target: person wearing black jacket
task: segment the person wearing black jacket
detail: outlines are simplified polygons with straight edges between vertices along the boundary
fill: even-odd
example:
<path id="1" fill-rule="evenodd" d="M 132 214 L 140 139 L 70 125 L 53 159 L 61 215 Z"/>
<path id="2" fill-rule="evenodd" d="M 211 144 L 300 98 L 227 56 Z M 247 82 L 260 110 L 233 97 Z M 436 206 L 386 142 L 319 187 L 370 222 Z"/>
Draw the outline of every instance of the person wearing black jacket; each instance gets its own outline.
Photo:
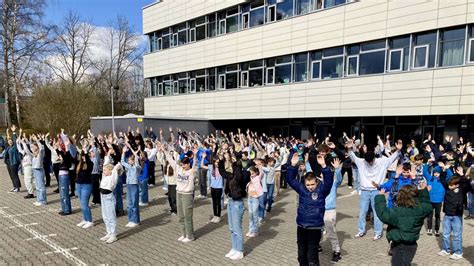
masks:
<path id="1" fill-rule="evenodd" d="M 242 162 L 240 161 L 232 163 L 232 173 L 226 171 L 224 162 L 223 160 L 219 162 L 219 171 L 224 178 L 226 179 L 224 192 L 228 197 L 228 202 L 227 209 L 229 228 L 231 235 L 232 250 L 225 256 L 233 260 L 241 260 L 244 256 L 244 246 L 242 223 L 244 208 L 243 200 L 246 196 L 246 182 L 242 174 Z"/>
<path id="2" fill-rule="evenodd" d="M 442 244 L 442 250 L 437 254 L 441 256 L 446 256 L 450 255 L 451 231 L 454 236 L 453 241 L 453 247 L 452 251 L 454 252 L 450 257 L 450 259 L 458 260 L 463 258 L 462 243 L 462 234 L 463 228 L 462 224 L 463 206 L 463 195 L 469 186 L 470 190 L 470 181 L 464 177 L 462 167 L 458 167 L 456 171 L 458 175 L 447 181 L 444 173 L 440 176 L 440 180 L 445 188 L 445 195 L 443 207 L 443 211 L 445 214 L 443 221 Z"/>
<path id="3" fill-rule="evenodd" d="M 76 172 L 77 176 L 76 181 L 76 185 L 77 195 L 80 200 L 80 203 L 83 216 L 83 220 L 76 226 L 84 228 L 89 228 L 93 226 L 91 211 L 89 207 L 89 201 L 92 191 L 92 171 L 94 165 L 89 156 L 87 151 L 81 151 L 80 159 L 76 168 Z"/>
<path id="4" fill-rule="evenodd" d="M 69 194 L 69 188 L 70 182 L 69 169 L 71 166 L 73 159 L 69 151 L 68 144 L 70 144 L 66 142 L 63 149 L 60 144 L 59 147 L 56 151 L 59 159 L 59 187 L 61 206 L 61 211 L 58 213 L 61 215 L 71 215 L 71 202 Z"/>

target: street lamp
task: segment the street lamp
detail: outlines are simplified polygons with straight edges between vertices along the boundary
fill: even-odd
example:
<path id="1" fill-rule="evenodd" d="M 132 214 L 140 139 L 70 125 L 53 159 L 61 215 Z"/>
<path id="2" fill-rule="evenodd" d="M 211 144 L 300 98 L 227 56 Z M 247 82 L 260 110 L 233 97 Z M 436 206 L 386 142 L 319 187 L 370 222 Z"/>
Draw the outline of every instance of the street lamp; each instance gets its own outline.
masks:
<path id="1" fill-rule="evenodd" d="M 111 91 L 111 99 L 112 115 L 112 130 L 115 135 L 115 130 L 114 113 L 114 90 L 119 90 L 119 86 L 117 85 L 113 86 L 112 85 L 110 89 Z"/>

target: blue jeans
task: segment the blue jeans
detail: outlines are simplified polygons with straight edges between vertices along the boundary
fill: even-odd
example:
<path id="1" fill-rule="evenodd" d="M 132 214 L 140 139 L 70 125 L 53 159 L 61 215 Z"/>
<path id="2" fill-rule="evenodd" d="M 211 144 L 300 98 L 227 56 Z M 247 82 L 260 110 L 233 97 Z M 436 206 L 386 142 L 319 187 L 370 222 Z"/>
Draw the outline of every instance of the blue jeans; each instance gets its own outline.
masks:
<path id="1" fill-rule="evenodd" d="M 468 193 L 470 201 L 469 202 L 470 206 L 469 204 L 469 214 L 470 216 L 474 216 L 474 193 L 470 192 L 471 193 Z"/>
<path id="2" fill-rule="evenodd" d="M 267 192 L 264 192 L 259 198 L 258 214 L 258 218 L 260 219 L 264 219 L 265 215 L 265 206 L 267 194 Z"/>
<path id="3" fill-rule="evenodd" d="M 113 193 L 115 196 L 115 200 L 116 204 L 115 209 L 117 211 L 123 211 L 123 201 L 122 197 L 123 193 L 123 186 L 122 177 L 121 179 L 119 176 L 118 181 Z"/>
<path id="4" fill-rule="evenodd" d="M 365 218 L 370 205 L 372 208 L 372 210 L 375 210 L 374 200 L 376 195 L 378 194 L 378 190 L 373 190 L 369 191 L 367 190 L 363 190 L 359 198 L 359 209 L 358 228 L 358 232 L 361 233 L 365 233 L 366 231 L 366 222 Z M 375 235 L 379 235 L 381 236 L 383 232 L 383 223 L 380 221 L 375 212 L 374 213 L 374 229 Z"/>
<path id="5" fill-rule="evenodd" d="M 127 205 L 128 217 L 129 222 L 132 222 L 137 224 L 140 223 L 139 210 L 139 205 L 138 207 L 139 201 L 139 191 L 138 184 L 127 184 L 127 188 L 126 201 Z"/>
<path id="6" fill-rule="evenodd" d="M 354 184 L 354 188 L 356 191 L 360 191 L 360 183 L 359 172 L 357 168 L 352 168 Z"/>
<path id="7" fill-rule="evenodd" d="M 76 193 L 79 198 L 82 212 L 83 216 L 83 220 L 88 222 L 92 222 L 92 218 L 91 211 L 89 205 L 89 201 L 92 191 L 92 184 L 84 184 L 76 183 Z"/>
<path id="8" fill-rule="evenodd" d="M 275 185 L 273 184 L 266 184 L 267 188 L 267 191 L 265 201 L 264 207 L 268 209 L 270 209 L 272 208 L 273 200 L 274 189 Z"/>
<path id="9" fill-rule="evenodd" d="M 69 175 L 60 175 L 59 178 L 60 196 L 61 204 L 61 208 L 64 213 L 67 214 L 71 213 L 71 203 L 69 193 L 70 178 Z"/>
<path id="10" fill-rule="evenodd" d="M 451 230 L 454 236 L 453 241 L 453 252 L 456 254 L 462 255 L 463 251 L 462 250 L 462 216 L 451 216 L 445 215 L 443 220 L 442 231 L 443 229 L 442 244 L 443 250 L 450 252 L 450 242 Z"/>
<path id="11" fill-rule="evenodd" d="M 116 236 L 117 235 L 116 226 L 116 221 L 117 223 L 115 208 L 116 203 L 115 201 L 115 197 L 113 193 L 109 193 L 111 194 L 101 194 L 101 206 L 102 216 L 106 229 L 108 235 L 112 235 Z"/>
<path id="12" fill-rule="evenodd" d="M 148 178 L 147 178 L 143 180 L 139 180 L 139 188 L 140 202 L 143 203 L 147 203 L 149 202 L 148 191 Z"/>
<path id="13" fill-rule="evenodd" d="M 249 221 L 249 232 L 252 233 L 257 233 L 258 231 L 258 216 L 259 202 L 259 198 L 249 197 L 248 196 L 248 201 Z"/>
<path id="14" fill-rule="evenodd" d="M 36 168 L 32 170 L 33 174 L 34 179 L 35 177 L 36 188 L 37 198 L 37 202 L 38 202 L 45 205 L 47 202 L 46 196 L 46 192 L 44 176 L 44 172 L 43 168 L 38 169 Z"/>
<path id="15" fill-rule="evenodd" d="M 243 236 L 242 229 L 242 222 L 244 209 L 244 205 L 242 200 L 235 201 L 231 198 L 229 198 L 228 203 L 228 211 L 227 209 L 228 217 L 229 229 L 231 233 L 231 237 L 232 249 L 243 252 L 244 248 Z"/>

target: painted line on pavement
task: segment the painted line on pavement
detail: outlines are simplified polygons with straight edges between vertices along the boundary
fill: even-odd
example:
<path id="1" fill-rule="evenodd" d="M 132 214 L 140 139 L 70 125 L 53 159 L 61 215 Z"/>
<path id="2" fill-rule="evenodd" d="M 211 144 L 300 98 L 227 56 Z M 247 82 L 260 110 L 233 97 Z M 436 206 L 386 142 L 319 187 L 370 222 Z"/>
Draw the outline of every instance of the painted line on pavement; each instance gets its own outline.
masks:
<path id="1" fill-rule="evenodd" d="M 6 215 L 5 217 L 9 218 L 12 217 L 24 216 L 29 215 L 43 213 L 47 212 L 45 211 L 38 211 L 34 212 L 24 213 L 18 214 Z"/>
<path id="2" fill-rule="evenodd" d="M 47 235 L 42 235 L 38 237 L 36 237 L 25 239 L 25 241 L 29 241 L 37 239 L 41 239 L 49 237 L 57 236 L 57 234 L 51 234 Z"/>
<path id="3" fill-rule="evenodd" d="M 46 255 L 50 255 L 56 253 L 61 253 L 61 251 L 52 251 L 48 252 L 45 252 L 42 254 Z M 64 249 L 65 251 L 69 251 L 78 250 L 78 248 L 76 247 L 72 247 L 74 248 Z"/>
<path id="4" fill-rule="evenodd" d="M 69 252 L 69 250 L 60 247 L 59 245 L 52 241 L 46 238 L 41 238 L 42 236 L 40 233 L 29 227 L 25 227 L 18 219 L 14 218 L 14 216 L 10 215 L 3 210 L 0 210 L 0 215 L 4 216 L 4 217 L 9 219 L 16 224 L 20 226 L 30 233 L 32 235 L 50 247 L 56 252 L 61 254 L 67 258 L 69 260 L 73 262 L 77 265 L 87 265 L 87 264 Z"/>
<path id="5" fill-rule="evenodd" d="M 8 227 L 8 229 L 19 228 L 30 226 L 34 225 L 38 225 L 38 223 L 32 223 L 28 224 L 25 224 L 13 226 Z"/>

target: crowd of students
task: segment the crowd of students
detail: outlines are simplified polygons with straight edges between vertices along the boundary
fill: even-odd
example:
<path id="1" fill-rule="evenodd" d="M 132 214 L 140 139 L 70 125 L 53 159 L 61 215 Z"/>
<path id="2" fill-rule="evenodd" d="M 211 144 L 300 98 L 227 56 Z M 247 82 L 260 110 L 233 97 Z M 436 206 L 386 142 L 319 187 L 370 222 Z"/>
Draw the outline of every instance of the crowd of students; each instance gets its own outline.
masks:
<path id="1" fill-rule="evenodd" d="M 366 215 L 371 212 L 374 220 L 374 241 L 381 240 L 383 233 L 383 223 L 388 224 L 386 236 L 390 244 L 393 265 L 408 265 L 415 255 L 420 231 L 426 219 L 427 235 L 433 235 L 433 213 L 435 218 L 434 237 L 442 237 L 442 250 L 437 254 L 454 259 L 462 258 L 463 209 L 469 207 L 466 220 L 474 218 L 474 186 L 471 143 L 460 138 L 455 143 L 452 137 L 446 136 L 444 143 L 438 144 L 429 136 L 419 145 L 413 140 L 407 145 L 388 136 L 384 140 L 378 135 L 375 146 L 365 142 L 363 133 L 359 138 L 344 135 L 340 138 L 328 136 L 321 141 L 314 136 L 306 140 L 291 137 L 273 136 L 247 131 L 228 132 L 218 131 L 205 137 L 193 131 L 187 132 L 170 128 L 165 137 L 162 128 L 156 135 L 150 127 L 142 135 L 139 130 L 94 136 L 89 130 L 86 136 L 67 135 L 63 130 L 51 138 L 49 133 L 27 135 L 13 126 L 7 130 L 7 145 L 4 157 L 13 186 L 11 193 L 20 193 L 21 183 L 19 176 L 21 172 L 27 191 L 25 198 L 35 198 L 33 187 L 37 190 L 35 206 L 47 205 L 46 190 L 53 175 L 57 179 L 61 203 L 60 215 L 71 215 L 71 197 L 78 196 L 83 216 L 77 226 L 88 229 L 94 225 L 89 205 L 91 196 L 93 204 L 100 204 L 106 233 L 100 240 L 110 243 L 117 241 L 117 216 L 124 215 L 123 186 L 126 185 L 126 208 L 129 222 L 126 227 L 140 226 L 140 207 L 149 205 L 148 188 L 156 184 L 155 171 L 157 165 L 161 167 L 164 181 L 163 189 L 167 190 L 170 215 L 177 216 L 182 235 L 177 240 L 185 243 L 194 241 L 193 212 L 194 200 L 207 197 L 209 185 L 212 199 L 212 223 L 221 223 L 222 208 L 227 207 L 227 219 L 231 237 L 231 250 L 224 256 L 237 261 L 244 257 L 244 229 L 242 224 L 244 209 L 248 210 L 249 227 L 245 236 L 250 238 L 258 237 L 259 228 L 272 208 L 275 197 L 288 185 L 298 194 L 296 215 L 298 260 L 301 265 L 319 265 L 320 239 L 324 230 L 330 240 L 333 253 L 331 261 L 335 263 L 342 259 L 336 228 L 336 194 L 346 172 L 348 177 L 348 187 L 359 196 L 359 214 L 356 239 L 366 236 Z M 444 213 L 441 231 L 441 206 Z M 451 248 L 451 232 L 454 236 Z"/>

